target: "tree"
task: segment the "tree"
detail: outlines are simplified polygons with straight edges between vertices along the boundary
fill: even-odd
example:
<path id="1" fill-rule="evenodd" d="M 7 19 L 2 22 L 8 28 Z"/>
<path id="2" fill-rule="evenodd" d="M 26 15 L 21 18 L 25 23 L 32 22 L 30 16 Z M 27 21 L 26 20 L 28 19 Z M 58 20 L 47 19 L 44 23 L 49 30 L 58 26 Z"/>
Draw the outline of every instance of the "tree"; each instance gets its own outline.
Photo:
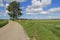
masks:
<path id="1" fill-rule="evenodd" d="M 22 9 L 20 7 L 20 3 L 15 1 L 11 2 L 7 8 L 7 9 L 10 13 L 7 14 L 11 17 L 9 18 L 13 20 L 18 19 L 18 17 L 19 17 L 23 14 L 21 13 Z"/>

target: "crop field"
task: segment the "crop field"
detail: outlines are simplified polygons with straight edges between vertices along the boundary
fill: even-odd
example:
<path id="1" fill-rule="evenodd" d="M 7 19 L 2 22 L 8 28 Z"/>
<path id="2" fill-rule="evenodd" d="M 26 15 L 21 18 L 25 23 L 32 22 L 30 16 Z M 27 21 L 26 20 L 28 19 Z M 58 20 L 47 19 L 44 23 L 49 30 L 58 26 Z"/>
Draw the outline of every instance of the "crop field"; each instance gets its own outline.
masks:
<path id="1" fill-rule="evenodd" d="M 28 35 L 30 40 L 60 40 L 60 20 L 17 20 L 17 22 L 21 24 L 23 27 L 25 31 Z"/>
<path id="2" fill-rule="evenodd" d="M 0 20 L 0 29 L 3 25 L 4 26 L 9 22 L 6 20 Z"/>

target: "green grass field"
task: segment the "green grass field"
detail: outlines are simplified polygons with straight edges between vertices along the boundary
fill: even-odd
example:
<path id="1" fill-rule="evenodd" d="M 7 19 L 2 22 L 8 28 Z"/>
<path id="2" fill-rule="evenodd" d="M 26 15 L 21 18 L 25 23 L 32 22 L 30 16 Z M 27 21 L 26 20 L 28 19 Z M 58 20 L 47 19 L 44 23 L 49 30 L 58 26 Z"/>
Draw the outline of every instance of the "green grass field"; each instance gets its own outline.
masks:
<path id="1" fill-rule="evenodd" d="M 6 25 L 8 22 L 7 20 L 0 20 L 0 28 Z"/>
<path id="2" fill-rule="evenodd" d="M 17 22 L 19 22 L 23 27 L 25 31 L 28 35 L 30 39 L 31 40 L 60 40 L 60 20 L 17 20 Z"/>

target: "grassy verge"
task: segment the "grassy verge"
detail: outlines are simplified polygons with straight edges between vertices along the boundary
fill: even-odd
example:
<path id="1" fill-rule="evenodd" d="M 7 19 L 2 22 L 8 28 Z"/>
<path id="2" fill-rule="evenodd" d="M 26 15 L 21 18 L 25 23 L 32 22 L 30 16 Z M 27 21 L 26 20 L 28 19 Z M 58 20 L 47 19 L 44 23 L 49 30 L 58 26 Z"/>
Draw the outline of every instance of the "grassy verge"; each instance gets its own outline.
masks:
<path id="1" fill-rule="evenodd" d="M 33 39 L 40 40 L 60 40 L 60 20 L 17 20 L 17 22 L 19 22 L 23 27 L 27 33 L 31 40 L 35 40 Z"/>
<path id="2" fill-rule="evenodd" d="M 0 20 L 0 28 L 6 25 L 7 23 L 8 25 L 8 21 L 6 20 Z"/>

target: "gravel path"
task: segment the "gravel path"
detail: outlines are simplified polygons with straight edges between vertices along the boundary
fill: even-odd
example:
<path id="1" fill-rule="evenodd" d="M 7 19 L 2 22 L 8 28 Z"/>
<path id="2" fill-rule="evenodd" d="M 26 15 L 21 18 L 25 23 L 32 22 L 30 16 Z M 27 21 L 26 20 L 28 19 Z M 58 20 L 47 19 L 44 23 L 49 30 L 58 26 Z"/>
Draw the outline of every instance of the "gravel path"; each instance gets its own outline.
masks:
<path id="1" fill-rule="evenodd" d="M 7 25 L 0 29 L 0 40 L 29 40 L 28 36 L 27 36 L 22 27 L 19 23 L 13 21 L 9 21 L 9 23 Z"/>

